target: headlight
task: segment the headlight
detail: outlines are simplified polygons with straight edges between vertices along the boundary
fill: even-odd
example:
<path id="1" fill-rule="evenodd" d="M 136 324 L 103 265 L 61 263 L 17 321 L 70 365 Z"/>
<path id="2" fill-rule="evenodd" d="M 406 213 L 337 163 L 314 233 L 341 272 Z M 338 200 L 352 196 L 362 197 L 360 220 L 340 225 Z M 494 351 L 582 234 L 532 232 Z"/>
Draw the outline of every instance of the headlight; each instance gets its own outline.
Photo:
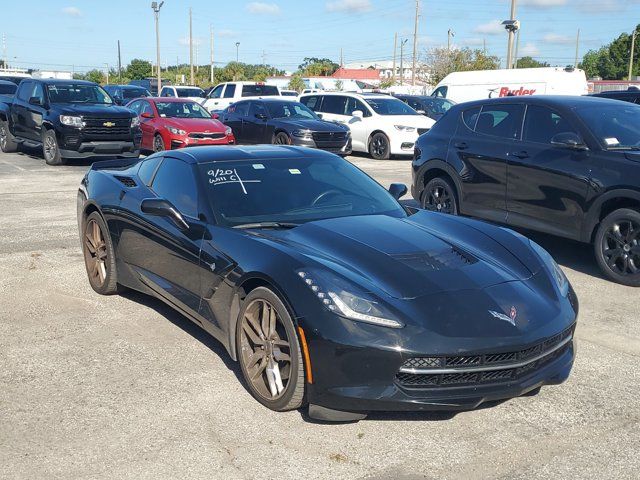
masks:
<path id="1" fill-rule="evenodd" d="M 83 122 L 82 117 L 78 116 L 74 116 L 60 115 L 60 121 L 63 125 L 70 126 L 78 128 L 82 128 L 85 126 L 85 122 Z"/>
<path id="2" fill-rule="evenodd" d="M 399 125 L 394 125 L 395 128 L 400 131 L 411 132 L 417 131 L 415 127 Z"/>
<path id="3" fill-rule="evenodd" d="M 292 135 L 299 138 L 310 139 L 312 138 L 312 132 L 309 130 L 296 130 L 292 132 Z"/>
<path id="4" fill-rule="evenodd" d="M 227 127 L 225 131 L 225 135 L 228 136 L 230 136 L 232 133 L 232 129 L 229 127 Z"/>
<path id="5" fill-rule="evenodd" d="M 529 241 L 532 247 L 540 257 L 554 279 L 562 296 L 567 296 L 569 287 L 569 281 L 560 267 L 548 252 L 542 247 L 530 239 Z"/>
<path id="6" fill-rule="evenodd" d="M 363 291 L 358 287 L 336 276 L 313 271 L 311 272 L 302 270 L 297 272 L 299 276 L 318 298 L 324 307 L 332 312 L 352 320 L 392 328 L 403 328 L 403 324 L 397 320 L 393 319 L 393 315 L 373 295 Z"/>
<path id="7" fill-rule="evenodd" d="M 138 116 L 136 116 L 131 119 L 131 128 L 135 128 L 139 126 L 140 124 L 140 120 Z"/>
<path id="8" fill-rule="evenodd" d="M 187 133 L 183 130 L 172 127 L 170 127 L 170 126 L 166 128 L 170 131 L 169 132 L 175 135 L 184 135 Z"/>

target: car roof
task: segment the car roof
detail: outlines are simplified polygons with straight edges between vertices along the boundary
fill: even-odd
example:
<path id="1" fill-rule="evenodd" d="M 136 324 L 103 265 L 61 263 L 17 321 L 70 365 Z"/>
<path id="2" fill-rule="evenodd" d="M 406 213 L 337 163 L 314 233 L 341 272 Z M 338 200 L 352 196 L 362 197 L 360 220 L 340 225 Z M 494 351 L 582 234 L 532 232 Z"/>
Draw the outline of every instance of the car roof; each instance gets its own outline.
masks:
<path id="1" fill-rule="evenodd" d="M 317 149 L 312 149 L 305 147 L 268 145 L 259 145 L 255 146 L 203 146 L 180 150 L 171 151 L 168 156 L 180 159 L 191 164 L 245 160 L 265 161 L 290 158 L 332 158 L 336 155 Z"/>
<path id="2" fill-rule="evenodd" d="M 235 104 L 243 102 L 256 101 L 260 101 L 270 103 L 280 102 L 289 104 L 298 103 L 294 100 L 281 96 L 264 96 L 266 97 L 254 98 L 245 98 L 233 103 Z"/>
<path id="3" fill-rule="evenodd" d="M 179 89 L 198 89 L 203 90 L 199 87 L 194 85 L 191 86 L 187 85 L 169 85 L 162 88 L 169 87 Z"/>
<path id="4" fill-rule="evenodd" d="M 154 102 L 158 101 L 172 103 L 198 103 L 194 101 L 184 97 L 144 97 L 145 100 L 153 101 Z"/>
<path id="5" fill-rule="evenodd" d="M 349 92 L 343 91 L 345 92 L 335 91 L 321 91 L 319 92 L 309 93 L 303 95 L 316 96 L 324 95 L 329 96 L 335 96 L 340 95 L 345 96 L 353 96 L 359 98 L 396 98 L 386 94 L 374 93 L 367 93 Z"/>
<path id="6" fill-rule="evenodd" d="M 97 83 L 84 80 L 66 79 L 37 79 L 33 78 L 30 80 L 33 80 L 49 85 L 81 84 L 88 85 L 97 85 Z"/>
<path id="7" fill-rule="evenodd" d="M 563 108 L 571 108 L 580 106 L 611 105 L 620 105 L 620 101 L 604 97 L 559 95 L 558 96 L 550 95 L 525 95 L 523 96 L 512 96 L 478 100 L 457 104 L 456 107 L 462 106 L 463 109 L 476 106 L 507 103 L 544 105 L 552 107 Z"/>

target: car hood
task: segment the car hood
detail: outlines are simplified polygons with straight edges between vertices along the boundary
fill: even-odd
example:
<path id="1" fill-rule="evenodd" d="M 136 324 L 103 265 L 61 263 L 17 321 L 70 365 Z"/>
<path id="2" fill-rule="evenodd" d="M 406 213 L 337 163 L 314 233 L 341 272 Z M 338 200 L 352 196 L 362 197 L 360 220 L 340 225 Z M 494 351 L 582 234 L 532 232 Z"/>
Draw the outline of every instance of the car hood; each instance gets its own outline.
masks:
<path id="1" fill-rule="evenodd" d="M 262 230 L 257 234 L 337 271 L 357 276 L 362 286 L 380 290 L 391 297 L 409 299 L 437 293 L 464 290 L 478 290 L 507 282 L 527 280 L 537 271 L 536 261 L 519 260 L 518 248 L 511 249 L 503 244 L 522 242 L 514 236 L 510 242 L 507 231 L 501 241 L 487 233 L 443 215 L 424 212 L 420 212 L 406 218 L 396 218 L 384 215 L 348 217 L 310 222 L 290 230 Z"/>
<path id="2" fill-rule="evenodd" d="M 171 126 L 190 132 L 224 132 L 226 128 L 221 122 L 212 118 L 211 119 L 203 118 L 164 118 L 166 126 Z"/>
<path id="3" fill-rule="evenodd" d="M 130 118 L 135 116 L 134 112 L 127 108 L 113 104 L 109 105 L 76 104 L 71 103 L 66 104 L 56 104 L 57 107 L 62 115 L 69 115 L 93 117 L 126 118 Z"/>
<path id="4" fill-rule="evenodd" d="M 307 129 L 316 132 L 346 132 L 348 129 L 341 125 L 333 122 L 321 120 L 309 119 L 273 119 L 274 124 L 279 124 L 285 127 L 289 127 L 293 129 Z"/>
<path id="5" fill-rule="evenodd" d="M 399 125 L 410 126 L 418 128 L 431 128 L 435 122 L 434 120 L 426 116 L 422 115 L 383 115 L 379 117 L 382 118 L 388 123 L 391 123 L 395 125 Z"/>

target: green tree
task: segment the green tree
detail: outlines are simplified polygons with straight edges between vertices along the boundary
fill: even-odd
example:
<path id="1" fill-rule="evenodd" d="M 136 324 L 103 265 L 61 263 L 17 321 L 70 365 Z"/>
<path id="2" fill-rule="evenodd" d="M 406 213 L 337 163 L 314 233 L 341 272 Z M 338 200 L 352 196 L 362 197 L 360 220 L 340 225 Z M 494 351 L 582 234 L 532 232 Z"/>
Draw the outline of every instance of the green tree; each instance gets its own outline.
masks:
<path id="1" fill-rule="evenodd" d="M 133 59 L 130 63 L 126 68 L 126 75 L 129 79 L 134 80 L 140 80 L 152 76 L 152 67 L 151 63 L 145 60 L 139 59 Z"/>
<path id="2" fill-rule="evenodd" d="M 460 71 L 493 70 L 499 68 L 499 59 L 494 56 L 490 56 L 480 49 L 473 50 L 469 48 L 455 49 L 450 50 L 445 47 L 443 48 L 434 48 L 426 51 L 424 62 L 430 68 L 418 73 L 422 80 L 433 85 L 435 85 L 450 73 Z"/>
<path id="3" fill-rule="evenodd" d="M 300 73 L 297 72 L 292 75 L 290 82 L 289 80 L 288 88 L 296 91 L 299 93 L 306 88 L 306 84 L 304 82 Z"/>
<path id="4" fill-rule="evenodd" d="M 339 68 L 338 64 L 327 58 L 305 57 L 302 64 L 299 65 L 299 70 L 303 76 L 330 76 Z"/>
<path id="5" fill-rule="evenodd" d="M 631 34 L 623 33 L 609 44 L 605 45 L 598 49 L 588 51 L 584 56 L 580 66 L 589 78 L 596 77 L 612 80 L 622 80 L 627 78 L 630 55 L 632 36 Z M 640 48 L 636 48 L 634 55 L 634 68 L 632 72 L 632 76 L 640 74 Z M 640 24 L 635 29 L 637 35 L 640 35 Z"/>
<path id="6" fill-rule="evenodd" d="M 550 65 L 549 63 L 536 60 L 530 56 L 526 56 L 516 60 L 516 68 L 532 68 L 549 67 Z"/>
<path id="7" fill-rule="evenodd" d="M 88 71 L 84 76 L 85 79 L 92 82 L 99 83 L 104 83 L 105 81 L 105 77 L 102 71 L 95 69 Z"/>

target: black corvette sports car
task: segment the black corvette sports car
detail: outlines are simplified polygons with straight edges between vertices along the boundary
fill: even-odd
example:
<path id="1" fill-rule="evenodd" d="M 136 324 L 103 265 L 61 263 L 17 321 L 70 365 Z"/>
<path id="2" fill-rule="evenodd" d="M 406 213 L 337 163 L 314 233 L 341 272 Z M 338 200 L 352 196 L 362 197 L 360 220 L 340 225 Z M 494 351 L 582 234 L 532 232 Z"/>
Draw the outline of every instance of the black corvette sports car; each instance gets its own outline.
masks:
<path id="1" fill-rule="evenodd" d="M 140 161 L 120 160 L 94 163 L 83 180 L 78 195 L 78 221 L 90 285 L 100 294 L 114 294 L 123 286 L 153 295 L 187 316 L 224 344 L 232 358 L 238 360 L 249 389 L 256 399 L 273 410 L 295 409 L 308 402 L 311 417 L 327 420 L 355 420 L 374 410 L 469 410 L 484 402 L 522 395 L 545 385 L 562 383 L 569 375 L 574 359 L 573 335 L 578 311 L 578 300 L 564 274 L 546 251 L 518 233 L 474 220 L 403 207 L 397 199 L 406 193 L 406 186 L 395 184 L 387 191 L 345 159 L 323 151 L 287 146 L 257 147 L 198 147 L 184 151 L 160 152 Z"/>

